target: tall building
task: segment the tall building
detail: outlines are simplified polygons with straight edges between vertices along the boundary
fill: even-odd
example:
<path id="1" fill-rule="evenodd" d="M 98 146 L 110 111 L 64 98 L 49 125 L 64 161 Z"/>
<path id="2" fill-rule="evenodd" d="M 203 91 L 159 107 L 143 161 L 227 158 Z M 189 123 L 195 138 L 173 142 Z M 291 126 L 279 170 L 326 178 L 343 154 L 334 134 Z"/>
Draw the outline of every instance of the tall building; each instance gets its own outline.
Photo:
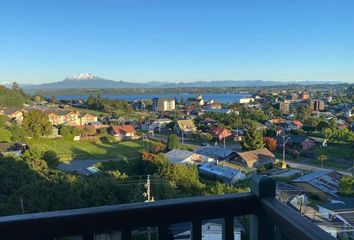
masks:
<path id="1" fill-rule="evenodd" d="M 310 98 L 310 94 L 308 92 L 304 91 L 305 92 L 301 92 L 298 97 L 299 100 L 306 100 Z"/>
<path id="2" fill-rule="evenodd" d="M 280 102 L 279 105 L 279 110 L 283 113 L 285 114 L 289 113 L 290 102 L 286 101 L 282 102 Z"/>
<path id="3" fill-rule="evenodd" d="M 153 106 L 155 111 L 158 111 L 162 112 L 167 111 L 171 111 L 175 110 L 175 99 L 171 98 L 154 98 L 153 101 Z"/>
<path id="4" fill-rule="evenodd" d="M 324 101 L 322 100 L 312 100 L 311 103 L 311 110 L 314 111 L 323 111 L 324 109 Z"/>

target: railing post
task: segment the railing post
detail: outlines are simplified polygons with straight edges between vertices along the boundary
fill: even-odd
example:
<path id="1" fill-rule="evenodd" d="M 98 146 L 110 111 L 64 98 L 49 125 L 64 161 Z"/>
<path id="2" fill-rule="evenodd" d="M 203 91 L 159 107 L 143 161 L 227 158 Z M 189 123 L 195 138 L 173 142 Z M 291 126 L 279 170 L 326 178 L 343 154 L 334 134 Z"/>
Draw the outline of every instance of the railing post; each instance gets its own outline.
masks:
<path id="1" fill-rule="evenodd" d="M 191 239 L 194 240 L 201 240 L 202 238 L 202 221 L 198 219 L 196 219 L 192 221 L 192 230 Z"/>
<path id="2" fill-rule="evenodd" d="M 225 240 L 234 240 L 234 217 L 232 217 L 228 216 L 223 219 L 222 239 Z"/>
<path id="3" fill-rule="evenodd" d="M 250 238 L 252 240 L 270 240 L 274 239 L 274 232 L 275 226 L 271 219 L 267 218 L 260 207 L 260 204 L 257 205 L 258 211 L 257 215 L 251 215 Z M 275 181 L 268 177 L 261 175 L 254 175 L 251 180 L 251 191 L 257 196 L 259 200 L 263 198 L 271 197 L 275 197 Z"/>

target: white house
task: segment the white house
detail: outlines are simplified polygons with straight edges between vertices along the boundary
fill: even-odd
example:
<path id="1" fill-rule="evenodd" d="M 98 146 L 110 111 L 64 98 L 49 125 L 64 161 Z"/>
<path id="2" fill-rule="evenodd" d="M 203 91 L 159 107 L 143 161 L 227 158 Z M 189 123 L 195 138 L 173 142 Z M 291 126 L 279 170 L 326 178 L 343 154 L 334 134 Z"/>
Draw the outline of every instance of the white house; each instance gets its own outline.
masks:
<path id="1" fill-rule="evenodd" d="M 171 164 L 172 163 L 176 163 L 185 165 L 190 164 L 196 164 L 198 165 L 210 162 L 214 162 L 215 161 L 213 158 L 202 155 L 192 152 L 184 150 L 176 149 L 174 149 L 164 154 L 165 155 Z"/>
<path id="2" fill-rule="evenodd" d="M 243 97 L 245 98 L 241 98 L 237 101 L 241 104 L 244 104 L 253 102 L 255 99 L 250 97 Z"/>

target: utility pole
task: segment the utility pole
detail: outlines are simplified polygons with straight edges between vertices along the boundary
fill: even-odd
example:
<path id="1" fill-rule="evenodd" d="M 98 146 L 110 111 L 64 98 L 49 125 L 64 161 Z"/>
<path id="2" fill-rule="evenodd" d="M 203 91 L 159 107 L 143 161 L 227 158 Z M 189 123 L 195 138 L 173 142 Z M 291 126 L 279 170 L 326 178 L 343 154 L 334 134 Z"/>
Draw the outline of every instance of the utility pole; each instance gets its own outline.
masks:
<path id="1" fill-rule="evenodd" d="M 225 143 L 226 139 L 225 141 L 226 137 L 224 137 L 223 141 L 224 139 L 224 150 L 226 147 L 226 141 Z"/>
<path id="2" fill-rule="evenodd" d="M 143 196 L 147 198 L 145 201 L 146 202 L 154 202 L 154 199 L 152 195 L 151 197 L 151 186 L 150 175 L 148 175 L 147 178 L 147 183 L 144 185 L 146 189 L 146 192 L 143 193 Z"/>
<path id="3" fill-rule="evenodd" d="M 147 198 L 145 201 L 146 202 L 154 202 L 154 199 L 152 195 L 151 197 L 151 186 L 150 175 L 148 175 L 147 178 L 147 183 L 144 185 L 146 189 L 146 192 L 143 193 L 143 196 Z M 148 240 L 151 240 L 151 228 L 149 227 L 147 227 L 148 236 Z"/>
<path id="4" fill-rule="evenodd" d="M 282 164 L 282 168 L 284 169 L 286 168 L 285 155 L 286 144 L 291 137 L 283 136 L 282 135 L 283 141 L 283 155 Z"/>

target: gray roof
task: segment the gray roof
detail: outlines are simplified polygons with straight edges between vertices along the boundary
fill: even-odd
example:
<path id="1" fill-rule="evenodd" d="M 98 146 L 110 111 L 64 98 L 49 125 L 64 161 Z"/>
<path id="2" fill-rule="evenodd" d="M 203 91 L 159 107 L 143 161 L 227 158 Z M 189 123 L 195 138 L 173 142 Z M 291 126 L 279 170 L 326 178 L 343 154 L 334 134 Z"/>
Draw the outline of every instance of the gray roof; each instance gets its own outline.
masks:
<path id="1" fill-rule="evenodd" d="M 227 157 L 235 151 L 229 150 L 231 149 L 226 149 L 218 147 L 213 147 L 209 146 L 211 147 L 205 147 L 195 150 L 196 153 L 208 156 L 215 158 L 223 159 Z"/>
<path id="2" fill-rule="evenodd" d="M 229 179 L 233 179 L 237 174 L 241 172 L 241 171 L 236 169 L 225 166 L 217 165 L 213 163 L 205 163 L 205 164 L 199 167 L 200 170 L 205 172 L 213 174 L 223 178 Z"/>
<path id="3" fill-rule="evenodd" d="M 336 193 L 337 193 L 339 185 L 340 180 L 341 180 L 342 176 L 341 174 L 335 171 L 317 171 L 300 177 L 293 180 L 293 182 L 298 183 L 307 183 L 320 190 L 332 196 L 337 197 Z"/>

